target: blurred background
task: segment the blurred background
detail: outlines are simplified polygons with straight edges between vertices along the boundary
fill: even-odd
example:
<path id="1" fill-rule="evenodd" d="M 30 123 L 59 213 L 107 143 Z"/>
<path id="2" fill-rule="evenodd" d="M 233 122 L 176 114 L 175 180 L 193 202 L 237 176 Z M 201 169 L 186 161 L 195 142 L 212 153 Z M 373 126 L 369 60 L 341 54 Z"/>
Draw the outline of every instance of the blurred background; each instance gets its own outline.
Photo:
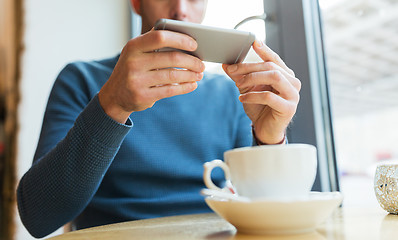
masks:
<path id="1" fill-rule="evenodd" d="M 109 0 L 61 1 L 39 0 L 32 1 L 14 0 L 1 0 L 0 11 L 0 78 L 0 168 L 2 203 L 14 203 L 15 199 L 12 195 L 16 182 L 30 167 L 39 135 L 46 102 L 53 82 L 62 68 L 71 61 L 100 59 L 117 55 L 132 35 L 132 26 L 130 6 L 128 0 Z M 345 197 L 343 205 L 356 207 L 361 206 L 378 207 L 373 191 L 373 178 L 376 164 L 386 161 L 398 161 L 398 129 L 396 125 L 398 117 L 398 0 L 319 0 L 328 86 L 336 158 L 330 161 L 336 161 L 339 186 Z M 264 0 L 209 0 L 208 11 L 203 24 L 221 27 L 232 28 L 244 18 L 255 15 L 261 15 L 264 11 Z M 243 25 L 240 29 L 254 32 L 259 39 L 265 40 L 267 23 L 261 20 L 254 20 Z M 13 239 L 33 239 L 22 226 L 14 206 L 13 211 L 15 226 L 15 234 Z M 207 70 L 222 73 L 219 64 L 207 63 Z M 258 57 L 252 51 L 245 61 L 257 61 Z M 7 75 L 11 65 L 15 70 L 14 74 Z M 14 148 L 14 154 L 10 156 L 6 152 L 13 152 L 9 149 Z M 14 180 L 12 184 L 4 179 Z M 15 170 L 15 176 L 9 173 Z M 12 110 L 13 103 L 17 108 Z M 15 167 L 9 164 L 14 161 Z M 63 232 L 59 230 L 54 235 Z M 0 215 L 4 216 L 4 210 Z"/>
<path id="2" fill-rule="evenodd" d="M 331 97 L 335 142 L 340 179 L 340 186 L 346 197 L 344 203 L 351 205 L 368 205 L 375 204 L 376 200 L 373 191 L 373 178 L 377 164 L 386 161 L 398 161 L 398 129 L 396 124 L 398 117 L 398 0 L 320 0 L 324 32 L 324 40 Z"/>

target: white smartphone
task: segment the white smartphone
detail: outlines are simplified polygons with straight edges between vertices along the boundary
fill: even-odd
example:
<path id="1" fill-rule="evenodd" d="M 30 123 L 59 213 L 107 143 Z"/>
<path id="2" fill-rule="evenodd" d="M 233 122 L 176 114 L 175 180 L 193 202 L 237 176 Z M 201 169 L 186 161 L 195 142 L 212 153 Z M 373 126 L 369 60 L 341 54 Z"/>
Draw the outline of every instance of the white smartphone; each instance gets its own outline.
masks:
<path id="1" fill-rule="evenodd" d="M 232 29 L 227 29 L 208 26 L 188 22 L 165 19 L 159 19 L 154 26 L 155 30 L 167 30 L 187 34 L 196 40 L 198 44 L 198 48 L 192 52 L 182 51 L 195 56 L 204 61 L 230 64 L 239 63 L 244 60 L 251 46 L 255 40 L 255 36 L 253 33 Z M 165 48 L 158 51 L 181 51 L 183 50 L 169 48 Z"/>

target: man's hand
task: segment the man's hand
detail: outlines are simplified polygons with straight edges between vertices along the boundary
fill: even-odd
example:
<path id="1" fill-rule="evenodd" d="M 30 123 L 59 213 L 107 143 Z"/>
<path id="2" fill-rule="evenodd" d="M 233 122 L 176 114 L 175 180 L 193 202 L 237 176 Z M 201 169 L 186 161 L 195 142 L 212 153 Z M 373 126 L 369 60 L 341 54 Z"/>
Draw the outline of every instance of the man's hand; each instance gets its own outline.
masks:
<path id="1" fill-rule="evenodd" d="M 202 79 L 205 66 L 201 60 L 190 55 L 180 52 L 156 52 L 156 50 L 164 47 L 168 47 L 180 49 L 188 51 L 193 51 L 197 48 L 197 44 L 195 40 L 187 35 L 168 31 L 151 31 L 129 41 L 123 49 L 119 59 L 109 79 L 102 88 L 99 93 L 99 100 L 102 107 L 109 116 L 120 123 L 125 123 L 130 114 L 135 111 L 141 111 L 153 106 L 155 102 L 161 99 L 191 92 L 197 88 L 197 82 Z"/>
<path id="2" fill-rule="evenodd" d="M 294 72 L 286 66 L 282 59 L 268 47 L 260 41 L 256 40 L 253 44 L 253 48 L 264 62 L 256 63 L 244 63 L 229 65 L 224 64 L 223 69 L 231 78 L 236 84 L 241 94 L 239 98 L 243 105 L 246 113 L 252 122 L 257 139 L 266 144 L 274 144 L 283 141 L 286 129 L 296 111 L 300 96 L 299 92 L 301 88 L 301 84 L 300 80 L 296 78 Z"/>

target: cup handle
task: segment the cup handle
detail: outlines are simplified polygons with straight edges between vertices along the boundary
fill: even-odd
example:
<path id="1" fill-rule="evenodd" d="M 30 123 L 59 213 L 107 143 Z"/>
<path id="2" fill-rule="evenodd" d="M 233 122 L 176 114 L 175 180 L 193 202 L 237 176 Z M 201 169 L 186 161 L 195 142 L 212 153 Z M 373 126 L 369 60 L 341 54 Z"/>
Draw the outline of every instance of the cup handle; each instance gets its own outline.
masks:
<path id="1" fill-rule="evenodd" d="M 211 174 L 212 170 L 216 167 L 220 167 L 224 172 L 224 175 L 227 181 L 230 181 L 230 171 L 228 165 L 221 160 L 217 160 L 219 159 L 208 162 L 207 161 L 204 165 L 204 169 L 203 178 L 205 184 L 207 188 L 217 190 L 222 191 L 222 189 L 215 185 L 211 179 Z"/>

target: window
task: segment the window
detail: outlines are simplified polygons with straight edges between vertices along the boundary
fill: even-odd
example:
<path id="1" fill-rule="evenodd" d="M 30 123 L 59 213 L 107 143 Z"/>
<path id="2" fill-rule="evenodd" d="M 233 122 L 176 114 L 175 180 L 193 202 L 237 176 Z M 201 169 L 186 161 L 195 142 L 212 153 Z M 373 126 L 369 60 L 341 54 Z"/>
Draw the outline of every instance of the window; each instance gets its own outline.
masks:
<path id="1" fill-rule="evenodd" d="M 398 20 L 398 2 L 385 0 L 319 0 L 321 11 L 323 16 L 324 38 L 329 78 L 335 137 L 336 151 L 342 190 L 345 196 L 345 205 L 377 205 L 373 187 L 373 179 L 377 162 L 398 160 L 398 129 L 396 125 L 398 117 L 398 32 L 397 24 Z"/>

